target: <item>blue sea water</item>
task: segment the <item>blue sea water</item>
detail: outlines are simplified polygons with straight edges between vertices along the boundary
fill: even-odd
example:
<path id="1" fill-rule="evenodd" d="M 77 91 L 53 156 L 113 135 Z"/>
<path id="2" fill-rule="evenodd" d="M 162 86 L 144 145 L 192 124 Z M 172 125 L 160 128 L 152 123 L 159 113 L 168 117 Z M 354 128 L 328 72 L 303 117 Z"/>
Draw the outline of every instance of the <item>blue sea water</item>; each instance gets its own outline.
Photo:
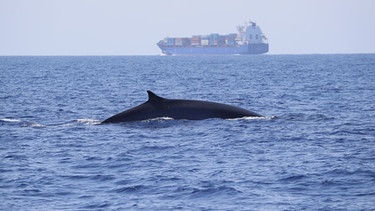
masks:
<path id="1" fill-rule="evenodd" d="M 354 55 L 272 55 L 250 56 L 161 56 L 78 57 L 0 57 L 0 210 L 375 210 L 375 54 L 358 54 Z M 162 119 L 130 123 L 99 125 L 101 121 L 114 114 L 147 101 L 147 89 L 163 97 L 169 98 L 206 100 L 235 105 L 262 114 L 266 118 L 247 118 L 230 120 L 212 119 L 197 121 Z"/>

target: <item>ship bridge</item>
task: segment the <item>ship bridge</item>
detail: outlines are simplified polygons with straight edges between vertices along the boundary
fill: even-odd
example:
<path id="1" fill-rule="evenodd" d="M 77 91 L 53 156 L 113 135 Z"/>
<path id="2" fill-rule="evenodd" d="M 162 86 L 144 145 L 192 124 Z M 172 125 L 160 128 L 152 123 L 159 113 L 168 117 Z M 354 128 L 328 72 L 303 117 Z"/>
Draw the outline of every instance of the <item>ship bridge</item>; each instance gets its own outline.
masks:
<path id="1" fill-rule="evenodd" d="M 257 26 L 255 22 L 250 21 L 249 23 L 245 23 L 245 25 L 243 26 L 238 26 L 237 28 L 239 33 L 239 37 L 238 42 L 244 44 L 253 44 L 266 43 L 266 38 L 262 32 L 259 26 Z"/>

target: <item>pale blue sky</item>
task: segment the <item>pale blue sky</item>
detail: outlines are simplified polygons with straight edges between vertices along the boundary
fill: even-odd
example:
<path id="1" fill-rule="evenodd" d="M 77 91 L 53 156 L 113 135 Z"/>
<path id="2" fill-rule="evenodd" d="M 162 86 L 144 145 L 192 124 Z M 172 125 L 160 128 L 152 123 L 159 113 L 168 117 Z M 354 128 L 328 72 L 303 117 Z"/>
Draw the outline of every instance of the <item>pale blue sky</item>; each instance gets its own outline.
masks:
<path id="1" fill-rule="evenodd" d="M 375 53 L 375 0 L 225 0 L 73 0 L 0 0 L 0 55 L 157 55 L 161 53 L 155 43 L 167 36 L 184 36 L 188 37 L 192 35 L 216 33 L 226 34 L 236 32 L 236 26 L 250 19 L 257 22 L 269 40 L 271 54 L 350 53 Z"/>

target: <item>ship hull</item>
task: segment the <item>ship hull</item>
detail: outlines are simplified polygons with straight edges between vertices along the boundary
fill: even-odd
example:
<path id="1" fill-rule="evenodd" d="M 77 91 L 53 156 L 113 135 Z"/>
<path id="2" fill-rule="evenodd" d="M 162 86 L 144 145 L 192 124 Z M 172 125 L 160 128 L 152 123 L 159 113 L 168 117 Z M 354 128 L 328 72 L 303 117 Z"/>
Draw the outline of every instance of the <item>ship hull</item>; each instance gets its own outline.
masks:
<path id="1" fill-rule="evenodd" d="M 161 49 L 163 54 L 170 55 L 205 55 L 228 54 L 263 54 L 268 52 L 269 48 L 267 43 L 259 43 L 255 44 L 242 45 L 226 46 L 170 46 L 166 45 L 158 44 L 159 48 Z"/>

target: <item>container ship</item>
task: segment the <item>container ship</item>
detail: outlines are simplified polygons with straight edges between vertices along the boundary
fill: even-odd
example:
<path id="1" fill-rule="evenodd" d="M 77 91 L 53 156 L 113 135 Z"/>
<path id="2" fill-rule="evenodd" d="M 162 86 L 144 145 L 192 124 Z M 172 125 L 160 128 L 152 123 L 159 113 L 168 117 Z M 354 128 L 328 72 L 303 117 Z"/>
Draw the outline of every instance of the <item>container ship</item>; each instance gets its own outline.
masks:
<path id="1" fill-rule="evenodd" d="M 195 35 L 191 37 L 183 37 L 175 38 L 167 37 L 157 43 L 163 54 L 168 55 L 210 54 L 263 54 L 268 52 L 269 47 L 267 39 L 255 22 L 249 21 L 243 25 L 237 26 L 238 33 L 233 33 L 225 35 L 222 35 L 215 33 L 208 35 Z"/>

